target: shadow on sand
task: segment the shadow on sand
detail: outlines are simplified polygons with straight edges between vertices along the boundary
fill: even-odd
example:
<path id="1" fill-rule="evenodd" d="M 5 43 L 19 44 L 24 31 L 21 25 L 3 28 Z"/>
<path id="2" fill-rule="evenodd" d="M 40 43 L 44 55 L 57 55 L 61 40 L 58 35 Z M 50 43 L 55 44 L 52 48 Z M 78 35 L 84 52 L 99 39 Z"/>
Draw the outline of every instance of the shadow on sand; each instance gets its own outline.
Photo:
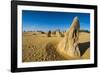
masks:
<path id="1" fill-rule="evenodd" d="M 90 46 L 90 42 L 85 42 L 83 43 L 79 43 L 79 47 L 81 55 L 81 57 Z"/>

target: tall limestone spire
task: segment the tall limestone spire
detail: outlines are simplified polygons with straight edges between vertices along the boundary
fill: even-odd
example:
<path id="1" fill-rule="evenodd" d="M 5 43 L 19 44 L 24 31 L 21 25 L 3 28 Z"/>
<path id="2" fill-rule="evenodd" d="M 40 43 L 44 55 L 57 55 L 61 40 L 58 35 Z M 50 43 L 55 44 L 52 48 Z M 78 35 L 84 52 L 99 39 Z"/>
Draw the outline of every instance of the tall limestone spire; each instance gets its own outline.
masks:
<path id="1" fill-rule="evenodd" d="M 80 52 L 78 44 L 79 44 L 79 34 L 80 26 L 78 17 L 74 17 L 73 21 L 68 31 L 68 33 L 67 31 L 65 37 L 58 45 L 57 51 L 58 51 L 60 55 L 67 59 L 78 59 L 80 56 Z"/>

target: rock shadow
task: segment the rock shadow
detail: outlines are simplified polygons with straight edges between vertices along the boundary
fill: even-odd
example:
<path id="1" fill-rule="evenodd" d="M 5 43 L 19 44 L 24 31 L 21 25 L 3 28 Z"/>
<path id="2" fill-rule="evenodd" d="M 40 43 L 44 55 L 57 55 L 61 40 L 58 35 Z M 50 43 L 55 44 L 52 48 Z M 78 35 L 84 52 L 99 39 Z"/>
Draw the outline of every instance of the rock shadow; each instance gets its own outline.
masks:
<path id="1" fill-rule="evenodd" d="M 79 43 L 79 45 L 80 55 L 82 56 L 85 52 L 90 46 L 90 42 L 86 42 L 82 43 Z"/>

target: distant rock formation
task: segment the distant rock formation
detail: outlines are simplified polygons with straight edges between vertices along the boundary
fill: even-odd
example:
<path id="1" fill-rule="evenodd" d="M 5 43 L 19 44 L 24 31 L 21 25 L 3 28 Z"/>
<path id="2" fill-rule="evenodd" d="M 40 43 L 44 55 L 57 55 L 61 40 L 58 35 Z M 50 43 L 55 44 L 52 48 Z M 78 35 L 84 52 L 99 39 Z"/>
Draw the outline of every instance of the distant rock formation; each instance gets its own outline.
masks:
<path id="1" fill-rule="evenodd" d="M 60 32 L 58 31 L 55 32 L 57 37 L 59 37 L 60 36 Z"/>
<path id="2" fill-rule="evenodd" d="M 51 31 L 49 29 L 48 33 L 48 37 L 51 37 Z"/>
<path id="3" fill-rule="evenodd" d="M 65 36 L 61 42 L 59 42 L 57 49 L 58 53 L 63 57 L 66 59 L 76 59 L 80 58 L 80 52 L 78 44 L 79 44 L 79 34 L 80 26 L 78 17 L 75 17 L 73 20 L 73 21 L 68 31 L 67 30 Z"/>

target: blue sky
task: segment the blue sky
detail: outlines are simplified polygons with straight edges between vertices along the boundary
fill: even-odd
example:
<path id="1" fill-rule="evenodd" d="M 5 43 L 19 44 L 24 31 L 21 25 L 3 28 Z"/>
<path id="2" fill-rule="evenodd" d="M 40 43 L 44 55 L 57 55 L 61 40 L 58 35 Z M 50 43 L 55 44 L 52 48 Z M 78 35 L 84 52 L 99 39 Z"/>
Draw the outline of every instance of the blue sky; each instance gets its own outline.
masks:
<path id="1" fill-rule="evenodd" d="M 68 29 L 70 26 L 72 22 L 74 17 L 77 16 L 79 19 L 80 23 L 80 27 L 81 29 L 90 30 L 90 14 L 88 13 L 78 13 L 64 12 L 54 12 L 40 11 L 35 11 L 23 10 L 22 13 L 22 19 L 23 31 L 37 31 L 41 30 L 42 31 L 46 31 L 60 29 L 62 31 L 68 30 Z"/>

